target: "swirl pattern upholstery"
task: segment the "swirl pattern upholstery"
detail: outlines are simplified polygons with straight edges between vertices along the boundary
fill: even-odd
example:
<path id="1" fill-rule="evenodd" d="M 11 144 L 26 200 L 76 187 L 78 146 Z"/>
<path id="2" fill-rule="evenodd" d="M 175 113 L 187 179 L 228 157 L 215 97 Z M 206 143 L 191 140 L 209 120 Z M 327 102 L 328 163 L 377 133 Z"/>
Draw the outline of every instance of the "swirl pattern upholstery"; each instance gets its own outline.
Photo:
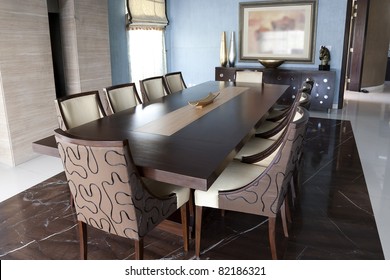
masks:
<path id="1" fill-rule="evenodd" d="M 302 140 L 307 124 L 309 116 L 307 110 L 295 107 L 295 109 L 301 111 L 300 117 L 289 123 L 287 130 L 280 144 L 272 146 L 273 151 L 269 151 L 268 159 L 263 161 L 257 157 L 252 157 L 258 161 L 246 163 L 235 160 L 224 170 L 207 192 L 195 190 L 196 220 L 195 250 L 198 258 L 200 255 L 201 223 L 202 217 L 202 207 L 210 207 L 247 213 L 269 217 L 269 236 L 272 258 L 277 260 L 277 254 L 275 238 L 275 232 L 276 218 L 279 212 L 282 216 L 285 235 L 287 237 L 287 225 L 285 225 L 285 201 L 288 190 L 301 150 Z"/>
<path id="2" fill-rule="evenodd" d="M 189 199 L 190 189 L 142 178 L 137 170 L 132 158 L 127 140 L 123 141 L 91 141 L 75 139 L 62 130 L 56 129 L 55 135 L 59 151 L 64 167 L 69 186 L 73 199 L 79 225 L 80 237 L 80 259 L 87 259 L 86 232 L 86 224 L 112 234 L 135 240 L 136 259 L 143 259 L 143 238 L 154 228 L 179 208 L 181 209 L 184 241 L 184 250 L 188 251 L 187 203 Z"/>

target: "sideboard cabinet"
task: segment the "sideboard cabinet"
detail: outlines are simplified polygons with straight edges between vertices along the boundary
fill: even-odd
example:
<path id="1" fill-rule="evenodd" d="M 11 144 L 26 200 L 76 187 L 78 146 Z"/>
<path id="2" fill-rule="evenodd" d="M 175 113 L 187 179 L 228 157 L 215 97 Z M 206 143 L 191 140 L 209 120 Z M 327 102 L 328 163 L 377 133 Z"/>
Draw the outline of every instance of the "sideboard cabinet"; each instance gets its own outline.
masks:
<path id="1" fill-rule="evenodd" d="M 280 102 L 283 103 L 287 103 L 294 98 L 297 91 L 306 79 L 311 78 L 314 82 L 314 86 L 311 93 L 312 97 L 310 110 L 325 111 L 332 109 L 334 96 L 336 75 L 335 71 L 321 71 L 314 69 L 284 69 L 282 68 L 278 69 L 239 67 L 215 67 L 215 81 L 235 81 L 235 71 L 240 70 L 263 71 L 263 83 L 284 84 L 291 86 L 285 94 L 281 97 Z"/>

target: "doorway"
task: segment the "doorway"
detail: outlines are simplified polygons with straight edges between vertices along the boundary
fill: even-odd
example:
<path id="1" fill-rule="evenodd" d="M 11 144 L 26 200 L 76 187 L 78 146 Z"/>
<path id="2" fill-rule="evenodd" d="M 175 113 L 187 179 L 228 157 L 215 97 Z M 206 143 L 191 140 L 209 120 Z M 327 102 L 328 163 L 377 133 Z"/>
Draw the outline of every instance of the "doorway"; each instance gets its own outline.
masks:
<path id="1" fill-rule="evenodd" d="M 53 13 L 49 12 L 49 22 L 50 36 L 52 55 L 53 67 L 55 84 L 56 94 L 56 98 L 62 97 L 66 95 L 65 80 L 63 59 L 61 37 L 60 24 L 60 20 L 59 13 Z"/>
<path id="2" fill-rule="evenodd" d="M 365 45 L 367 29 L 369 9 L 369 0 L 352 0 L 349 4 L 350 16 L 350 20 L 347 53 L 346 73 L 345 86 L 346 89 L 352 91 L 359 91 L 361 90 L 363 66 L 365 49 Z"/>

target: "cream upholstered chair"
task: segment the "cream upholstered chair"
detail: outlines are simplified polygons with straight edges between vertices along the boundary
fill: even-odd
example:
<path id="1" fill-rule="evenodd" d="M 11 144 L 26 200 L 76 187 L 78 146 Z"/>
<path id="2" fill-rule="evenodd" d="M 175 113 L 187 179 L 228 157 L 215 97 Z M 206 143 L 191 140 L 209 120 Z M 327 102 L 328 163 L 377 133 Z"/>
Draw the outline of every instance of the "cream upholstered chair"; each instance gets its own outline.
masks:
<path id="1" fill-rule="evenodd" d="M 300 101 L 303 91 L 299 90 L 295 98 L 289 107 L 286 108 L 280 116 L 279 114 L 277 118 L 273 115 L 276 118 L 271 118 L 273 110 L 270 112 L 268 112 L 267 119 L 261 121 L 255 129 L 255 135 L 258 137 L 273 139 L 274 140 L 280 136 L 282 131 L 286 128 L 289 123 L 293 120 L 296 108 L 299 104 L 299 99 Z"/>
<path id="2" fill-rule="evenodd" d="M 196 190 L 194 194 L 196 209 L 196 221 L 195 246 L 196 256 L 200 257 L 200 248 L 202 220 L 202 211 L 203 207 L 208 207 L 235 211 L 269 217 L 269 238 L 272 258 L 277 260 L 277 254 L 275 236 L 276 217 L 280 213 L 282 218 L 285 236 L 288 236 L 285 214 L 285 202 L 288 189 L 295 167 L 295 163 L 296 159 L 295 152 L 299 150 L 302 143 L 300 135 L 301 131 L 305 131 L 308 119 L 308 115 L 302 115 L 302 118 L 289 124 L 288 131 L 283 138 L 279 145 L 274 145 L 270 155 L 271 158 L 267 166 L 259 164 L 258 158 L 255 154 L 252 162 L 244 163 L 234 159 L 221 174 L 209 189 L 208 191 L 204 191 Z"/>
<path id="3" fill-rule="evenodd" d="M 186 85 L 185 83 L 181 72 L 172 72 L 165 75 L 165 79 L 167 87 L 170 93 L 173 93 L 178 92 L 188 87 Z"/>
<path id="4" fill-rule="evenodd" d="M 303 83 L 301 88 L 300 90 L 302 93 L 299 99 L 299 106 L 306 108 L 308 110 L 310 109 L 311 101 L 311 93 L 314 83 L 314 82 L 311 78 L 307 78 Z M 283 118 L 287 113 L 286 111 L 288 110 L 289 106 L 287 105 L 282 105 L 276 104 L 269 112 L 266 120 L 277 121 Z"/>
<path id="5" fill-rule="evenodd" d="M 311 101 L 311 92 L 313 87 L 312 80 L 307 80 L 309 81 L 305 81 L 302 86 L 302 95 L 299 102 L 301 106 L 307 109 L 308 110 L 310 109 Z"/>
<path id="6" fill-rule="evenodd" d="M 104 88 L 105 95 L 109 102 L 112 112 L 116 113 L 117 112 L 134 107 L 142 103 L 137 91 L 135 83 L 126 83 L 124 84 L 116 85 Z"/>
<path id="7" fill-rule="evenodd" d="M 251 71 L 243 70 L 239 70 L 235 72 L 235 82 L 254 83 L 259 83 L 261 84 L 263 80 L 263 72 L 259 71 Z"/>
<path id="8" fill-rule="evenodd" d="M 276 136 L 268 138 L 253 137 L 244 145 L 236 155 L 234 159 L 244 162 L 250 162 L 257 161 L 256 164 L 264 166 L 268 166 L 274 155 L 275 154 L 271 154 L 273 145 L 277 145 L 279 140 L 281 139 L 277 137 L 282 137 L 286 130 L 279 132 Z M 299 189 L 299 170 L 301 170 L 303 149 L 302 150 L 303 145 L 302 144 L 306 134 L 306 127 L 302 127 L 297 133 L 297 139 L 299 148 L 294 151 L 294 162 L 295 166 L 294 168 L 293 177 L 290 183 L 291 196 L 291 200 L 294 206 L 297 197 L 297 193 Z M 303 107 L 299 106 L 295 109 L 294 119 L 291 121 L 295 123 L 303 121 L 301 119 L 308 119 L 310 115 L 307 109 Z M 285 209 L 289 210 L 288 208 Z"/>
<path id="9" fill-rule="evenodd" d="M 165 80 L 163 76 L 157 76 L 141 80 L 140 83 L 141 90 L 143 102 L 149 102 L 155 99 L 160 98 L 169 94 L 169 91 L 166 85 Z"/>
<path id="10" fill-rule="evenodd" d="M 273 146 L 279 143 L 287 131 L 288 125 L 291 122 L 299 121 L 304 115 L 309 117 L 309 113 L 304 108 L 300 106 L 300 102 L 302 91 L 299 91 L 289 113 L 282 121 L 278 122 L 266 121 L 262 123 L 260 127 L 255 130 L 255 137 L 251 138 L 238 152 L 235 156 L 235 159 L 245 162 L 249 161 L 250 162 L 255 160 L 260 161 L 262 165 L 268 165 L 272 157 L 270 157 Z M 299 183 L 299 172 L 298 161 L 294 170 L 293 179 L 291 183 L 291 199 L 294 206 L 295 203 L 296 194 Z M 303 131 L 301 136 L 304 137 L 306 131 Z M 289 210 L 287 206 L 287 211 Z"/>
<path id="11" fill-rule="evenodd" d="M 142 178 L 135 165 L 131 154 L 128 141 L 90 141 L 72 138 L 68 133 L 57 128 L 55 135 L 59 151 L 63 164 L 68 183 L 73 199 L 78 221 L 80 240 L 80 259 L 87 259 L 87 225 L 91 226 L 109 233 L 135 240 L 135 259 L 143 259 L 143 239 L 149 232 L 179 208 L 181 211 L 182 227 L 184 243 L 184 250 L 188 252 L 187 204 L 191 189 L 155 181 L 150 179 Z"/>
<path id="12" fill-rule="evenodd" d="M 90 91 L 71 95 L 64 97 L 56 99 L 55 101 L 59 115 L 58 117 L 59 121 L 59 125 L 61 129 L 66 130 L 92 121 L 103 117 L 106 115 L 101 102 L 98 91 Z"/>

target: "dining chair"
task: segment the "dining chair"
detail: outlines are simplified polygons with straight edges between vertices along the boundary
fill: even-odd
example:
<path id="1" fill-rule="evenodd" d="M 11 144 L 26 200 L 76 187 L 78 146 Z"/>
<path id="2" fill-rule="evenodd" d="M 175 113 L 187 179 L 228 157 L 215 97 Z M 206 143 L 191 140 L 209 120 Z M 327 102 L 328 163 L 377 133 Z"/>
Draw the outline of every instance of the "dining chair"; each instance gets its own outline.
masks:
<path id="1" fill-rule="evenodd" d="M 287 126 L 291 122 L 294 117 L 295 112 L 296 108 L 299 104 L 299 100 L 300 100 L 303 92 L 300 89 L 292 102 L 283 112 L 283 113 L 277 116 L 272 114 L 274 110 L 272 110 L 267 113 L 267 117 L 265 121 L 263 120 L 260 121 L 255 128 L 255 135 L 262 138 L 275 139 L 280 137 L 281 133 Z"/>
<path id="2" fill-rule="evenodd" d="M 155 99 L 160 98 L 169 94 L 169 91 L 166 84 L 165 80 L 163 76 L 154 76 L 156 77 L 145 78 L 147 79 L 140 80 L 140 84 L 142 97 L 144 103 L 149 102 Z"/>
<path id="3" fill-rule="evenodd" d="M 313 89 L 314 85 L 314 80 L 310 77 L 309 77 L 305 79 L 304 83 L 306 83 L 310 85 L 311 87 L 309 94 L 311 94 L 311 89 Z"/>
<path id="4" fill-rule="evenodd" d="M 100 99 L 98 91 L 89 91 L 58 98 L 55 101 L 56 106 L 59 113 L 58 119 L 59 123 L 59 127 L 64 130 L 67 130 L 72 128 L 103 117 L 106 116 L 103 106 Z"/>
<path id="5" fill-rule="evenodd" d="M 304 107 L 309 110 L 310 109 L 311 99 L 311 93 L 312 89 L 311 80 L 307 79 L 309 80 L 304 82 L 299 90 L 301 93 L 300 97 L 298 99 L 294 97 L 294 100 L 299 102 L 300 107 Z M 284 105 L 277 104 L 274 106 L 272 108 L 268 113 L 266 120 L 271 121 L 278 121 L 284 118 L 288 113 L 289 108 L 291 108 L 292 103 L 288 104 L 289 105 L 283 104 Z"/>
<path id="6" fill-rule="evenodd" d="M 261 84 L 263 80 L 263 72 L 259 71 L 258 71 L 239 70 L 235 72 L 235 82 L 255 83 L 259 83 Z"/>
<path id="7" fill-rule="evenodd" d="M 276 217 L 280 214 L 282 218 L 284 234 L 288 238 L 288 232 L 286 222 L 286 211 L 285 206 L 288 189 L 295 167 L 295 151 L 299 150 L 302 143 L 300 140 L 300 131 L 305 130 L 308 120 L 308 115 L 303 115 L 305 116 L 289 124 L 288 132 L 284 136 L 279 145 L 274 145 L 272 151 L 270 151 L 271 160 L 267 166 L 259 164 L 257 155 L 253 155 L 253 161 L 248 161 L 248 163 L 244 163 L 234 159 L 221 174 L 207 191 L 195 190 L 194 194 L 196 207 L 195 238 L 195 251 L 198 258 L 200 258 L 202 218 L 203 207 L 208 207 L 258 215 L 268 217 L 268 233 L 272 258 L 277 260 L 276 233 Z"/>
<path id="8" fill-rule="evenodd" d="M 77 217 L 80 240 L 80 259 L 87 259 L 87 225 L 109 233 L 131 239 L 135 241 L 135 259 L 143 259 L 143 241 L 145 236 L 180 207 L 182 227 L 184 251 L 188 251 L 188 239 L 187 206 L 190 193 L 190 189 L 141 177 L 133 160 L 128 141 L 93 141 L 78 139 L 57 128 L 55 135 L 60 156 L 62 160 L 69 187 L 71 192 Z"/>
<path id="9" fill-rule="evenodd" d="M 254 133 L 255 137 L 251 137 L 239 150 L 234 157 L 235 160 L 239 160 L 245 163 L 258 162 L 263 160 L 267 158 L 266 166 L 271 162 L 269 157 L 275 150 L 275 146 L 279 147 L 285 136 L 288 132 L 288 129 L 291 123 L 295 123 L 300 120 L 303 116 L 303 109 L 301 109 L 298 102 L 294 102 L 293 106 L 288 115 L 282 122 L 265 122 L 269 127 L 268 123 L 273 123 L 277 125 L 269 129 L 269 130 L 262 133 Z M 302 92 L 298 92 L 297 100 L 301 93 Z M 259 130 L 254 130 L 257 132 Z"/>
<path id="10" fill-rule="evenodd" d="M 275 152 L 274 146 L 279 144 L 287 131 L 287 127 L 276 134 L 275 136 L 266 138 L 256 137 L 251 138 L 237 153 L 233 159 L 248 163 L 255 161 L 259 165 L 268 166 Z M 302 168 L 303 163 L 302 159 L 303 149 L 302 150 L 303 144 L 302 143 L 306 134 L 306 130 L 303 128 L 298 131 L 299 139 L 297 139 L 299 148 L 294 151 L 296 153 L 294 162 L 295 164 L 293 175 L 290 184 L 290 199 L 293 207 L 295 207 L 295 202 L 298 196 L 300 181 L 300 171 Z M 297 106 L 294 110 L 293 118 L 290 118 L 290 121 L 295 123 L 309 118 L 310 115 L 307 109 L 301 106 Z M 287 213 L 290 213 L 288 205 L 286 208 Z"/>
<path id="11" fill-rule="evenodd" d="M 311 101 L 311 95 L 312 87 L 313 87 L 310 81 L 305 81 L 302 86 L 302 95 L 299 101 L 300 105 L 308 110 L 310 109 Z"/>
<path id="12" fill-rule="evenodd" d="M 170 93 L 173 93 L 178 92 L 188 87 L 186 85 L 185 83 L 181 72 L 172 72 L 165 75 L 165 79 L 167 87 Z"/>
<path id="13" fill-rule="evenodd" d="M 121 84 L 107 87 L 103 89 L 108 100 L 112 111 L 114 113 L 127 109 L 134 107 L 142 103 L 137 91 L 135 83 L 124 83 L 126 84 Z"/>

